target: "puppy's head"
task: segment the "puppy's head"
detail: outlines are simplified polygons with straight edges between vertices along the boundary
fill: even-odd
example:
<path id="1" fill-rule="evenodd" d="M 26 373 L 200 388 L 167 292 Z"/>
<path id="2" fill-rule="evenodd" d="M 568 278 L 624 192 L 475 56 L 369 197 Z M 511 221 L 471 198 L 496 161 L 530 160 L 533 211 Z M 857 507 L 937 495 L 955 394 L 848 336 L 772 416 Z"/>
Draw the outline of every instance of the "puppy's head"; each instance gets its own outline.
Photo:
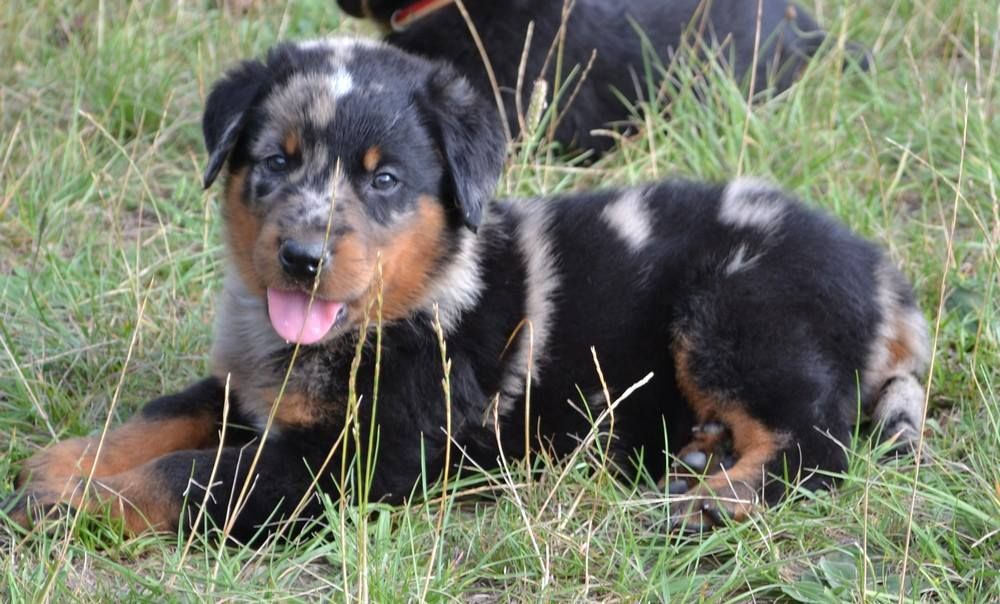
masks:
<path id="1" fill-rule="evenodd" d="M 249 291 L 267 300 L 270 323 L 283 339 L 309 345 L 334 337 L 360 322 L 380 281 L 384 320 L 406 317 L 427 302 L 427 291 L 444 270 L 462 237 L 478 226 L 484 206 L 495 187 L 505 153 L 496 110 L 448 66 L 414 57 L 385 45 L 354 40 L 321 40 L 280 45 L 269 52 L 265 61 L 247 61 L 227 73 L 212 89 L 202 123 L 209 157 L 203 181 L 207 188 L 225 168 L 224 225 L 232 266 Z"/>

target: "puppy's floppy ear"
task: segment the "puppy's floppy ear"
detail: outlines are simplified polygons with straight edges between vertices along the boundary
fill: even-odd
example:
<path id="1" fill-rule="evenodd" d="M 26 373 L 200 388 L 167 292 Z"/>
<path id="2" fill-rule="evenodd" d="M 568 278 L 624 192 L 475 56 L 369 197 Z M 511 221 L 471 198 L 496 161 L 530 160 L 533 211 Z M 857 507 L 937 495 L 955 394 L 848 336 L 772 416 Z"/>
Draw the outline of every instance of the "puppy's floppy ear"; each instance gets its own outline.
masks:
<path id="1" fill-rule="evenodd" d="M 472 230 L 476 230 L 481 221 L 483 208 L 495 191 L 506 154 L 506 143 L 499 114 L 495 106 L 476 92 L 468 81 L 448 64 L 436 64 L 429 78 L 426 95 L 420 101 L 446 165 L 446 176 L 452 200 L 462 212 L 465 224 Z"/>
<path id="2" fill-rule="evenodd" d="M 207 100 L 202 123 L 204 138 L 209 157 L 203 177 L 203 185 L 206 189 L 214 182 L 237 141 L 245 123 L 248 109 L 259 92 L 268 81 L 268 71 L 264 64 L 258 61 L 246 61 L 228 71 L 224 77 L 215 83 Z"/>

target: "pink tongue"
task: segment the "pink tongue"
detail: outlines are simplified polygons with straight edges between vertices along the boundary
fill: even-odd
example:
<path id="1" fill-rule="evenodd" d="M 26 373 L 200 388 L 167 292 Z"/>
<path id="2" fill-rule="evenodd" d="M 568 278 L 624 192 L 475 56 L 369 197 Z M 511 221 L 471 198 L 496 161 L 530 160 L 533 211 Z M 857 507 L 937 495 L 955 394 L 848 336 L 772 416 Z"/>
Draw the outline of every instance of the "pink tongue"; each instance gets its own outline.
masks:
<path id="1" fill-rule="evenodd" d="M 332 327 L 343 304 L 315 298 L 310 305 L 310 294 L 299 291 L 290 291 L 267 288 L 268 312 L 273 328 L 286 341 L 308 345 L 318 342 Z"/>

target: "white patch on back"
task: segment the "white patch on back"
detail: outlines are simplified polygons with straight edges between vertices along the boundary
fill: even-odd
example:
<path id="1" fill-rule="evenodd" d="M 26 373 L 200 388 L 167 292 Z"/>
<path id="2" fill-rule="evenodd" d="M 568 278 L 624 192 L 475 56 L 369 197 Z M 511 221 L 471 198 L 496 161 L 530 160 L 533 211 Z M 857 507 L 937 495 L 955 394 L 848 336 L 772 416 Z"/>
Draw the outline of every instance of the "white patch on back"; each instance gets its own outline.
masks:
<path id="1" fill-rule="evenodd" d="M 446 334 L 456 327 L 460 321 L 462 313 L 474 307 L 479 301 L 483 287 L 480 262 L 480 243 L 483 239 L 482 227 L 478 236 L 470 232 L 464 232 L 457 252 L 442 275 L 432 284 L 426 297 L 428 307 L 435 302 L 438 304 L 439 315 L 443 330 Z"/>
<path id="2" fill-rule="evenodd" d="M 330 78 L 330 84 L 334 99 L 338 99 L 342 98 L 351 92 L 354 88 L 354 83 L 353 78 L 349 72 L 344 68 L 340 66 Z"/>
<path id="3" fill-rule="evenodd" d="M 645 198 L 645 191 L 641 189 L 631 189 L 624 192 L 618 199 L 604 207 L 601 214 L 602 218 L 616 234 L 623 240 L 633 253 L 641 252 L 652 237 L 652 217 L 649 212 Z"/>
<path id="4" fill-rule="evenodd" d="M 511 356 L 507 374 L 501 379 L 500 394 L 500 413 L 506 413 L 512 409 L 515 400 L 524 394 L 529 366 L 533 380 L 537 383 L 545 357 L 552 324 L 555 319 L 556 297 L 559 293 L 560 281 L 557 269 L 558 260 L 550 234 L 551 211 L 546 200 L 523 200 L 509 205 L 519 219 L 516 234 L 516 243 L 526 266 L 525 289 L 525 322 L 508 352 Z"/>
<path id="5" fill-rule="evenodd" d="M 787 206 L 781 191 L 769 183 L 754 178 L 740 178 L 729 183 L 723 194 L 720 206 L 719 219 L 721 223 L 740 228 L 756 228 L 771 234 L 779 227 Z"/>
<path id="6" fill-rule="evenodd" d="M 728 259 L 724 268 L 725 275 L 732 275 L 740 271 L 751 268 L 759 259 L 761 255 L 750 255 L 747 244 L 740 244 Z"/>

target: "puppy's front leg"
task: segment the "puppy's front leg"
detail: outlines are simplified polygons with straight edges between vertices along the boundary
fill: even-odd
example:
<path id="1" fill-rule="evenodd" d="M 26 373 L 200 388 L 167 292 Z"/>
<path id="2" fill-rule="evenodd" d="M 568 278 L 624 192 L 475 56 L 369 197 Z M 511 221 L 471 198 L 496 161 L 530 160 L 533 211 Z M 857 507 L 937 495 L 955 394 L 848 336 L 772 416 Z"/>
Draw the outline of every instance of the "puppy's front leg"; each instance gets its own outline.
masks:
<path id="1" fill-rule="evenodd" d="M 182 526 L 188 527 L 199 517 L 198 510 L 204 505 L 203 519 L 214 528 L 230 527 L 230 536 L 241 541 L 250 541 L 266 523 L 290 518 L 311 485 L 314 468 L 308 465 L 311 455 L 297 446 L 279 441 L 266 441 L 255 466 L 253 461 L 257 453 L 257 445 L 175 451 L 114 475 L 95 477 L 85 494 L 86 479 L 78 476 L 67 479 L 64 490 L 56 497 L 30 487 L 13 516 L 25 525 L 30 523 L 30 512 L 60 504 L 119 519 L 129 533 L 135 535 L 149 530 L 175 532 Z M 314 498 L 306 501 L 302 516 L 308 518 L 316 515 L 319 505 Z M 314 460 L 318 466 L 323 462 Z"/>
<path id="2" fill-rule="evenodd" d="M 230 536 L 242 542 L 251 541 L 256 535 L 270 533 L 278 521 L 290 519 L 302 501 L 301 518 L 312 518 L 320 511 L 315 496 L 303 501 L 313 483 L 313 477 L 322 464 L 322 457 L 297 444 L 279 439 L 245 446 L 173 452 L 124 473 L 95 481 L 87 507 L 106 511 L 122 520 L 133 535 L 147 530 L 174 531 L 181 527 L 188 528 L 199 518 L 198 510 L 203 506 L 202 521 L 215 528 L 228 527 Z"/>
<path id="3" fill-rule="evenodd" d="M 95 480 L 127 472 L 172 451 L 209 447 L 218 441 L 218 428 L 225 397 L 224 385 L 217 378 L 206 378 L 177 393 L 160 397 L 151 401 L 137 414 L 122 425 L 108 432 L 102 441 L 99 437 L 84 437 L 65 440 L 43 450 L 25 461 L 15 483 L 21 493 L 14 502 L 12 516 L 23 524 L 27 522 L 28 505 L 47 507 L 61 503 L 71 503 L 82 479 L 92 475 Z"/>

